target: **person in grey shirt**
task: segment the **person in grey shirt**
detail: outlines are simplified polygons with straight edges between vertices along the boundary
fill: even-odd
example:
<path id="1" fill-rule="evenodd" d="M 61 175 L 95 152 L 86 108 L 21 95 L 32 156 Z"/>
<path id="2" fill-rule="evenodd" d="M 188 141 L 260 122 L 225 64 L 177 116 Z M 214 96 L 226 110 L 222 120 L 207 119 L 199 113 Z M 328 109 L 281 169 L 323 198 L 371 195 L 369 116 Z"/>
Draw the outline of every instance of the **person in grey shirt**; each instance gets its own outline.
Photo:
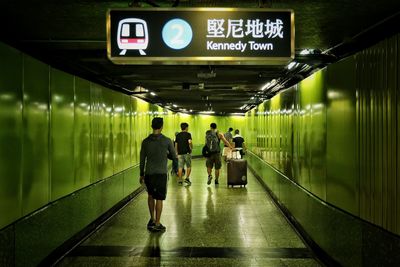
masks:
<path id="1" fill-rule="evenodd" d="M 227 161 L 227 157 L 232 151 L 225 143 L 224 146 L 222 154 L 223 157 L 225 162 Z M 231 126 L 226 133 L 224 135 L 225 139 L 230 143 L 232 142 L 232 138 L 233 138 L 231 131 L 232 133 L 233 129 Z"/>
<path id="2" fill-rule="evenodd" d="M 166 198 L 167 186 L 167 175 L 168 171 L 167 166 L 168 157 L 169 157 L 176 161 L 176 153 L 171 139 L 161 134 L 163 127 L 163 119 L 158 117 L 152 119 L 152 125 L 153 133 L 143 140 L 140 153 L 140 183 L 146 185 L 148 194 L 148 206 L 150 214 L 150 219 L 147 225 L 148 230 L 157 232 L 166 230 L 166 227 L 161 224 L 160 220 L 163 207 L 163 202 Z"/>

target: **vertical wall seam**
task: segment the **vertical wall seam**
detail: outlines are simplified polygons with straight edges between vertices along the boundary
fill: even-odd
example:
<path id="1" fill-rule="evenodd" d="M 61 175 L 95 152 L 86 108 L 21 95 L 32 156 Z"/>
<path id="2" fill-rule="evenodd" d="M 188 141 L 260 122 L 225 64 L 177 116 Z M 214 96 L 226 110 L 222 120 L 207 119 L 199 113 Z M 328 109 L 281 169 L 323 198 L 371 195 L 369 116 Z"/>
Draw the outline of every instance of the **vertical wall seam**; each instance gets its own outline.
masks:
<path id="1" fill-rule="evenodd" d="M 20 105 L 21 113 L 21 123 L 22 121 L 21 130 L 21 152 L 20 157 L 21 161 L 19 177 L 19 194 L 18 199 L 20 206 L 20 211 L 19 215 L 23 217 L 23 197 L 24 189 L 23 191 L 24 177 L 24 148 L 26 144 L 25 143 L 25 131 L 26 131 L 25 127 L 26 123 L 25 114 L 26 111 L 24 103 L 25 85 L 25 55 L 21 53 L 20 54 L 22 59 L 21 66 L 21 92 L 20 97 L 21 97 L 20 101 L 21 101 Z"/>
<path id="2" fill-rule="evenodd" d="M 52 69 L 49 65 L 48 68 L 48 163 L 49 179 L 48 183 L 49 187 L 48 194 L 48 202 L 50 202 L 52 198 L 52 153 L 53 155 L 52 146 L 52 140 L 51 136 L 52 126 L 52 94 L 51 90 L 52 86 L 51 82 L 52 78 L 51 71 L 52 73 Z"/>
<path id="3" fill-rule="evenodd" d="M 74 184 L 73 186 L 74 190 L 77 190 L 77 171 L 75 167 L 75 157 L 76 159 L 75 150 L 75 133 L 76 127 L 75 123 L 76 123 L 75 119 L 76 113 L 76 76 L 74 75 L 72 76 L 73 82 L 72 81 L 73 100 L 73 124 L 72 129 L 73 127 L 72 136 L 72 144 L 73 144 L 72 148 L 73 162 L 72 161 L 73 169 L 73 176 Z"/>

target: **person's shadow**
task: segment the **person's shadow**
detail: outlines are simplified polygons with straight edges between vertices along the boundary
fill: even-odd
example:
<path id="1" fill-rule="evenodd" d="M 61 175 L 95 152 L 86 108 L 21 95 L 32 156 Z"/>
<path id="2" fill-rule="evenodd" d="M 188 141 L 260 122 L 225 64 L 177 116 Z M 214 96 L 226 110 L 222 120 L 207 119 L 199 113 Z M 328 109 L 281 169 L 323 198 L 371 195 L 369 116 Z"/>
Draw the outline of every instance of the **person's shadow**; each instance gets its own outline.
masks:
<path id="1" fill-rule="evenodd" d="M 186 191 L 184 204 L 185 218 L 185 223 L 190 225 L 192 221 L 192 199 L 190 186 L 185 186 Z"/>
<path id="2" fill-rule="evenodd" d="M 143 249 L 141 256 L 142 257 L 147 259 L 144 264 L 143 266 L 153 267 L 160 266 L 161 266 L 161 256 L 160 239 L 162 235 L 161 233 L 151 233 L 148 238 L 146 246 Z"/>

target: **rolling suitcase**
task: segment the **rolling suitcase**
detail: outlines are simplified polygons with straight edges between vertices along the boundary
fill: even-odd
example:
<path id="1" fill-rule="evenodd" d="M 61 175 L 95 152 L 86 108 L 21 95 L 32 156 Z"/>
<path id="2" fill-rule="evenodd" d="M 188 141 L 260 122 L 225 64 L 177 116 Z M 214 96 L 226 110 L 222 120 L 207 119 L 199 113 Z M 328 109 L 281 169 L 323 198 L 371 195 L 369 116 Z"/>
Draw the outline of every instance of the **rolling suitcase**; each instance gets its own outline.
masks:
<path id="1" fill-rule="evenodd" d="M 244 159 L 230 159 L 227 163 L 227 182 L 228 186 L 232 186 L 233 187 L 235 185 L 246 186 L 247 182 L 247 161 Z"/>

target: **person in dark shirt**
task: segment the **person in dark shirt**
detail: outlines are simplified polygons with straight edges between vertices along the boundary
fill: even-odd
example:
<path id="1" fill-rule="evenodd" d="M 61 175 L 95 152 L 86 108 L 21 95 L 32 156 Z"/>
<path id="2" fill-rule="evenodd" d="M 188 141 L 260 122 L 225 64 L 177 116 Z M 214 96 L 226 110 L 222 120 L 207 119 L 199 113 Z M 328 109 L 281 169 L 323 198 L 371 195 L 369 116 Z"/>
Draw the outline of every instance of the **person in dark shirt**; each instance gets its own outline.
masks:
<path id="1" fill-rule="evenodd" d="M 188 131 L 189 124 L 188 126 L 188 124 L 184 122 L 185 123 L 181 123 L 181 132 L 176 135 L 175 144 L 175 148 L 177 152 L 178 158 L 178 183 L 182 185 L 182 172 L 185 165 L 186 165 L 186 179 L 184 180 L 187 185 L 191 185 L 190 177 L 191 169 L 191 154 L 193 145 L 192 144 L 192 139 L 191 135 Z"/>
<path id="2" fill-rule="evenodd" d="M 163 207 L 163 202 L 166 198 L 167 178 L 168 168 L 167 170 L 168 153 L 173 160 L 176 159 L 176 153 L 173 145 L 172 140 L 161 134 L 163 127 L 163 119 L 157 117 L 152 120 L 153 133 L 142 141 L 140 155 L 140 182 L 141 184 L 145 183 L 148 194 L 148 204 L 150 215 L 150 219 L 147 225 L 147 230 L 159 232 L 166 230 L 166 227 L 161 224 L 160 220 Z"/>
<path id="3" fill-rule="evenodd" d="M 241 157 L 243 158 L 246 149 L 245 142 L 244 138 L 239 134 L 239 130 L 237 128 L 234 133 L 236 134 L 233 136 L 233 140 L 232 140 L 234 144 L 236 150 L 239 150 Z"/>

